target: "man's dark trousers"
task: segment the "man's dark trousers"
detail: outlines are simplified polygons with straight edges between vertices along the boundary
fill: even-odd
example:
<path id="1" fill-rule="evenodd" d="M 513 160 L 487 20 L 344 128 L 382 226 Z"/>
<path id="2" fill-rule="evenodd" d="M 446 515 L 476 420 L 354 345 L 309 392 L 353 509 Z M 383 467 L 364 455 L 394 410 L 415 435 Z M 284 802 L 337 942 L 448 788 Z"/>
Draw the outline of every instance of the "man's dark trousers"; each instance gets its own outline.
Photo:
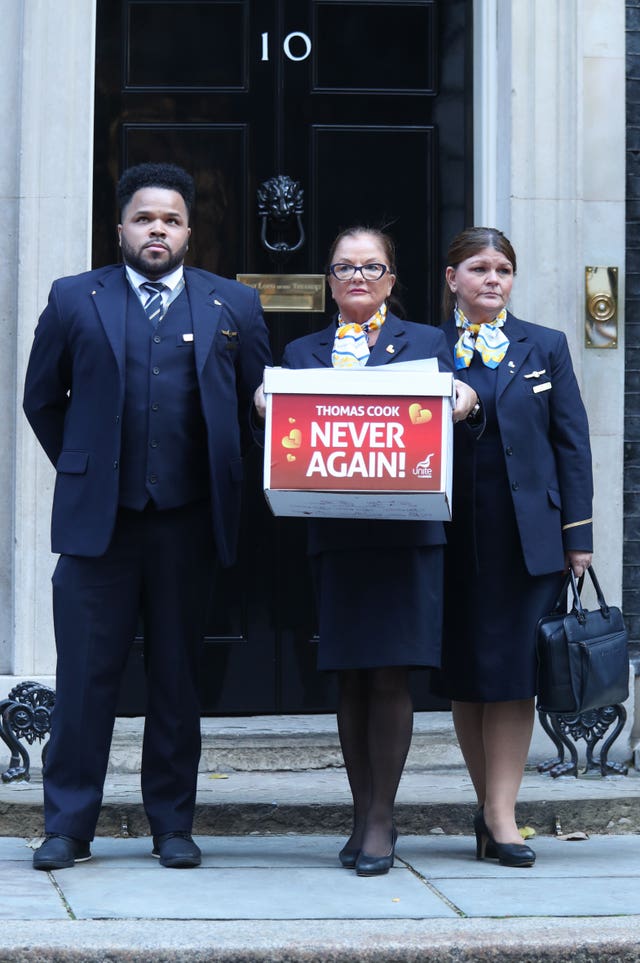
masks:
<path id="1" fill-rule="evenodd" d="M 208 500 L 202 500 L 184 507 L 159 511 L 150 506 L 142 511 L 119 509 L 114 534 L 106 554 L 96 558 L 61 555 L 53 577 L 53 601 L 58 663 L 57 702 L 45 770 L 44 793 L 46 831 L 92 840 L 100 809 L 119 688 L 130 647 L 135 635 L 140 610 L 143 614 L 147 684 L 147 706 L 142 758 L 142 795 L 152 834 L 192 830 L 200 747 L 200 711 L 197 683 L 205 619 L 215 563 L 215 551 Z M 171 707 L 180 707 L 180 718 L 171 712 Z"/>

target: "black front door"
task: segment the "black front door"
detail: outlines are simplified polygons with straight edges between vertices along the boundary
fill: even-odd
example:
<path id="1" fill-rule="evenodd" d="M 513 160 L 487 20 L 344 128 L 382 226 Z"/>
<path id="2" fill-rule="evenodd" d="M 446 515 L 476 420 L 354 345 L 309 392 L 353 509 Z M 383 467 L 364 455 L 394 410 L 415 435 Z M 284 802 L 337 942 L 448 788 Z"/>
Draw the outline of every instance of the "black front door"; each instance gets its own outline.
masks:
<path id="1" fill-rule="evenodd" d="M 114 185 L 123 167 L 146 160 L 168 160 L 193 172 L 198 188 L 189 263 L 233 278 L 237 273 L 322 273 L 328 245 L 340 229 L 357 223 L 383 227 L 397 240 L 401 300 L 410 319 L 431 324 L 437 319 L 443 252 L 451 236 L 471 221 L 471 0 L 98 0 L 96 89 L 93 265 L 116 262 Z M 236 566 L 218 574 L 211 604 L 203 673 L 204 711 L 211 714 L 314 712 L 333 708 L 334 680 L 315 670 L 315 621 L 313 595 L 306 562 L 304 522 L 272 518 L 261 493 L 261 452 L 249 454 L 240 555 Z M 304 192 L 304 245 L 283 264 L 262 245 L 256 194 L 258 187 L 275 174 L 295 178 Z M 327 324 L 327 316 L 316 313 L 267 313 L 276 364 L 287 341 Z M 143 710 L 142 642 L 138 641 L 132 656 L 119 711 L 135 713 Z M 417 686 L 417 707 L 435 706 Z"/>

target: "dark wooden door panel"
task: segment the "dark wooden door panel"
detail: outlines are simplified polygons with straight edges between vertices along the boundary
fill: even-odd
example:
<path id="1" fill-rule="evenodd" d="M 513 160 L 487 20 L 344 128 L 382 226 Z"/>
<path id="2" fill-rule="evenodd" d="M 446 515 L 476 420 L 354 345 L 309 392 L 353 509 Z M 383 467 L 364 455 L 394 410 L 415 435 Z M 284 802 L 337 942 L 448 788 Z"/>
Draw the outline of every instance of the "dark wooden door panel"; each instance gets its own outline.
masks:
<path id="1" fill-rule="evenodd" d="M 237 91 L 247 90 L 249 82 L 249 39 L 250 17 L 249 5 L 243 0 L 225 0 L 221 2 L 191 2 L 187 0 L 130 0 L 123 6 L 124 48 L 124 74 L 123 86 L 125 90 L 149 92 L 161 90 L 171 93 L 178 91 L 191 92 L 199 90 L 210 92 Z"/>
<path id="2" fill-rule="evenodd" d="M 434 324 L 434 272 L 427 268 L 436 260 L 436 220 L 433 215 L 433 199 L 435 195 L 436 133 L 433 127 L 381 125 L 354 126 L 340 125 L 311 128 L 311 216 L 326 250 L 338 227 L 353 224 L 369 224 L 387 229 L 395 238 L 399 253 L 401 296 L 408 318 Z M 405 284 L 403 278 L 420 278 L 420 283 Z M 390 165 L 396 173 L 389 182 Z M 340 219 L 336 225 L 336 210 Z"/>
<path id="3" fill-rule="evenodd" d="M 313 7 L 313 36 L 315 41 L 313 60 L 313 92 L 328 91 L 340 93 L 364 93 L 372 95 L 384 93 L 435 95 L 438 72 L 437 63 L 436 4 L 432 2 L 417 3 L 392 0 L 385 2 L 339 2 L 334 0 L 319 0 Z"/>
<path id="4" fill-rule="evenodd" d="M 226 276 L 277 270 L 271 257 L 261 244 L 256 189 L 276 173 L 298 179 L 304 191 L 306 244 L 283 265 L 289 273 L 322 273 L 328 245 L 339 229 L 356 222 L 386 227 L 397 240 L 401 299 L 410 318 L 430 324 L 437 318 L 442 262 L 449 237 L 471 220 L 471 0 L 101 0 L 97 0 L 94 208 L 94 264 L 117 261 L 115 184 L 123 167 L 146 160 L 168 160 L 188 168 L 196 179 L 197 195 L 189 262 Z M 202 679 L 204 710 L 212 714 L 324 711 L 335 707 L 335 679 L 316 670 L 315 607 L 305 550 L 306 534 L 302 520 L 272 518 L 262 495 L 261 453 L 254 449 L 248 459 L 239 559 L 234 568 L 219 572 L 212 588 Z M 329 297 L 327 314 L 267 314 L 276 364 L 287 341 L 325 325 L 332 311 Z M 119 711 L 139 713 L 144 707 L 143 637 L 133 647 Z M 442 705 L 425 696 L 424 674 L 418 672 L 413 683 L 419 709 Z"/>

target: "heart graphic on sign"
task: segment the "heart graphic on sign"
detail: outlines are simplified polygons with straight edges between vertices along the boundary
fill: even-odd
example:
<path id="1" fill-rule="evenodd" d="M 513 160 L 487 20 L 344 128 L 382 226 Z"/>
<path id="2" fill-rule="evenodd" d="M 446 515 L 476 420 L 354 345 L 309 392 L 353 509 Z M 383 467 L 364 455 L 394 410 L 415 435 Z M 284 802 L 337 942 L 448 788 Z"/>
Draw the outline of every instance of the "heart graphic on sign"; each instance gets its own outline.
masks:
<path id="1" fill-rule="evenodd" d="M 302 443 L 302 432 L 298 429 L 292 429 L 289 433 L 289 435 L 283 437 L 281 443 L 284 448 L 291 449 L 296 449 L 300 447 Z"/>
<path id="2" fill-rule="evenodd" d="M 409 406 L 409 416 L 412 424 L 416 425 L 428 423 L 432 417 L 432 412 L 428 409 L 423 409 L 419 403 L 414 403 Z"/>
<path id="3" fill-rule="evenodd" d="M 292 454 L 288 453 L 286 457 L 287 461 L 290 462 L 295 462 L 296 460 L 296 456 Z"/>

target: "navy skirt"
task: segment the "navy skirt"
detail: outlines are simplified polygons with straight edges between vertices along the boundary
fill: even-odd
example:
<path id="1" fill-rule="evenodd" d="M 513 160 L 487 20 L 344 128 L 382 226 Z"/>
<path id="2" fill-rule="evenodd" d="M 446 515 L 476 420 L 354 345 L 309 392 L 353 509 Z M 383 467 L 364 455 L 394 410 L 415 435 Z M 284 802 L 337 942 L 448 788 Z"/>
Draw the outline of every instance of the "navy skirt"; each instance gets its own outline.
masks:
<path id="1" fill-rule="evenodd" d="M 326 550 L 310 557 L 317 596 L 319 625 L 318 668 L 322 670 L 343 670 L 392 666 L 436 667 L 440 664 L 442 613 L 443 555 L 442 545 L 379 549 L 379 554 L 371 549 Z"/>

